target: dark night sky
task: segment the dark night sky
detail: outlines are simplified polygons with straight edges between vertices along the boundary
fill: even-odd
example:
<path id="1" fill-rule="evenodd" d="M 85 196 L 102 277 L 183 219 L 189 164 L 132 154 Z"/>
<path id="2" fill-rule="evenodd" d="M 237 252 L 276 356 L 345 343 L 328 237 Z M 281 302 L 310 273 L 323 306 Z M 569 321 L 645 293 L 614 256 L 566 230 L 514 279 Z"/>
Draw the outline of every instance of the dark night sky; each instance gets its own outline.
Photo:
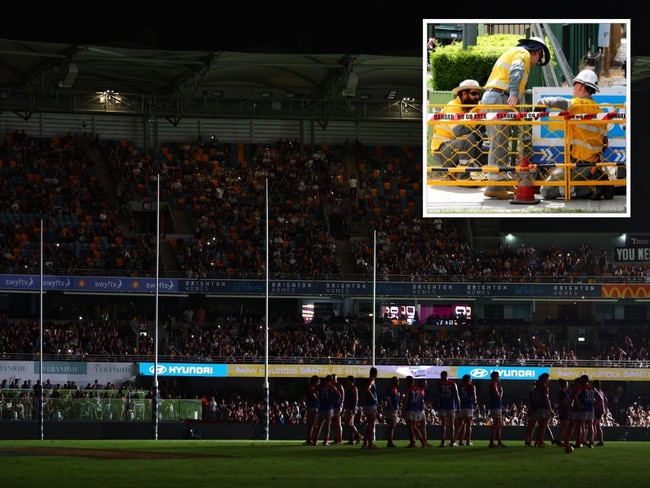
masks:
<path id="1" fill-rule="evenodd" d="M 258 14 L 252 17 L 230 13 L 225 17 L 216 11 L 202 9 L 198 16 L 179 13 L 156 13 L 141 17 L 130 15 L 113 16 L 73 14 L 59 10 L 46 14 L 46 20 L 35 22 L 42 27 L 25 29 L 21 23 L 8 21 L 6 15 L 0 25 L 0 37 L 19 40 L 76 44 L 107 45 L 121 44 L 125 47 L 145 46 L 160 49 L 223 51 L 290 51 L 294 52 L 382 54 L 408 50 L 421 54 L 422 26 L 422 17 L 413 16 L 410 20 L 396 20 L 393 12 L 377 15 L 362 22 L 358 15 L 317 13 L 301 16 L 297 13 L 282 15 L 276 12 L 269 14 Z"/>
<path id="2" fill-rule="evenodd" d="M 102 6 L 95 4 L 92 8 L 58 9 L 49 4 L 41 10 L 26 13 L 19 3 L 3 6 L 3 16 L 0 22 L 0 38 L 32 41 L 100 45 L 146 46 L 159 49 L 223 51 L 281 51 L 323 53 L 352 53 L 365 54 L 422 53 L 423 19 L 459 20 L 456 13 L 447 11 L 442 15 L 439 8 L 410 5 L 402 11 L 393 4 L 386 10 L 375 4 L 372 12 L 353 12 L 347 3 L 344 8 L 331 3 L 311 6 L 305 5 L 304 11 L 287 10 L 283 13 L 276 3 L 270 8 L 253 8 L 249 2 L 239 8 L 236 4 L 228 4 L 227 13 L 221 13 L 218 2 L 212 6 L 204 2 L 195 8 L 192 1 L 179 3 L 171 10 L 156 6 L 148 7 L 151 11 L 135 14 L 133 4 L 115 0 Z M 633 55 L 643 55 L 649 52 L 647 39 L 637 36 L 631 46 Z M 496 21 L 507 22 L 530 21 L 529 16 L 519 19 L 464 19 L 468 23 Z M 631 18 L 617 8 L 616 19 Z M 567 19 L 534 20 L 538 22 L 561 22 Z M 644 27 L 639 23 L 632 23 L 632 31 Z"/>

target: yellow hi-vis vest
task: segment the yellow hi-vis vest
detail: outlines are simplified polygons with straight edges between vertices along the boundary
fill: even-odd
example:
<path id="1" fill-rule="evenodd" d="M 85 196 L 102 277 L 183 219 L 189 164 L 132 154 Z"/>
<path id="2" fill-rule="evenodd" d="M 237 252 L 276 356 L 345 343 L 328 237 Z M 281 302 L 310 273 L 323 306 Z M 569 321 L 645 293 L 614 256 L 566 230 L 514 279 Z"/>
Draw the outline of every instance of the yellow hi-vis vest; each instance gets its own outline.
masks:
<path id="1" fill-rule="evenodd" d="M 459 124 L 437 123 L 434 122 L 433 129 L 433 134 L 431 144 L 431 153 L 437 151 L 443 143 L 448 141 L 454 138 L 453 128 Z M 457 96 L 443 107 L 440 113 L 459 114 L 465 113 L 459 97 Z"/>
<path id="2" fill-rule="evenodd" d="M 498 58 L 493 67 L 487 82 L 484 88 L 494 88 L 505 91 L 509 91 L 509 79 L 511 68 L 517 64 L 523 65 L 523 75 L 519 85 L 517 94 L 512 94 L 521 99 L 525 90 L 530 69 L 530 53 L 524 47 L 515 47 L 506 51 Z"/>
<path id="3" fill-rule="evenodd" d="M 590 123 L 570 122 L 568 128 L 568 132 L 567 136 L 570 142 L 571 152 L 572 159 L 580 161 L 593 162 L 598 162 L 602 157 L 607 131 L 607 123 L 599 121 Z M 574 98 L 570 100 L 569 115 L 585 114 L 598 114 L 603 112 L 598 105 L 592 98 Z"/>

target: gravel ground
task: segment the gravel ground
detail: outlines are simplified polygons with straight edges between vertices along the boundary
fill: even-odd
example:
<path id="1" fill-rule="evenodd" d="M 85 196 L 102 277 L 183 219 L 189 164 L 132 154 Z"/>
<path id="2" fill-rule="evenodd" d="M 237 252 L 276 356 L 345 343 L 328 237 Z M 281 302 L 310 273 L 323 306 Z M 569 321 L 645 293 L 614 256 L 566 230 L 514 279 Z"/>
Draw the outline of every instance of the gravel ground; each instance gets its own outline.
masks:
<path id="1" fill-rule="evenodd" d="M 616 66 L 611 68 L 609 72 L 602 74 L 599 78 L 599 87 L 625 86 L 627 84 L 627 80 L 623 71 L 620 67 Z"/>
<path id="2" fill-rule="evenodd" d="M 601 74 L 599 78 L 599 86 L 604 87 L 608 87 L 626 85 L 627 81 L 623 68 L 624 64 L 627 60 L 627 43 L 625 38 L 624 38 L 611 64 L 609 72 Z"/>

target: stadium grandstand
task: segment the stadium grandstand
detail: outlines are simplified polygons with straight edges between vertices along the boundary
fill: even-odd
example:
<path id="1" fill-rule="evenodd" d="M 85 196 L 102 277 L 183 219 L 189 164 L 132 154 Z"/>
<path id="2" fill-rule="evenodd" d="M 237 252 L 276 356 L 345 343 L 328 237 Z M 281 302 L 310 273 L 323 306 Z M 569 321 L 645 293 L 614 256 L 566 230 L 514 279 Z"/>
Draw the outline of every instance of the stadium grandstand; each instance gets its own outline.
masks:
<path id="1" fill-rule="evenodd" d="M 421 114 L 416 111 L 421 94 L 420 58 L 321 55 L 322 66 L 336 65 L 341 74 L 358 73 L 360 94 L 366 88 L 371 97 L 363 102 L 341 94 L 348 86 L 327 78 L 321 65 L 318 79 L 300 90 L 319 90 L 319 94 L 297 100 L 259 81 L 272 78 L 262 68 L 248 89 L 245 106 L 217 90 L 225 80 L 209 80 L 224 68 L 211 70 L 182 113 L 173 102 L 188 86 L 175 86 L 160 103 L 159 113 L 147 108 L 159 70 L 132 94 L 126 85 L 129 65 L 110 66 L 100 50 L 87 49 L 75 59 L 76 76 L 41 66 L 41 76 L 51 76 L 52 91 L 34 108 L 25 92 L 2 99 L 0 154 L 0 245 L 3 251 L 0 266 L 0 389 L 3 420 L 36 420 L 40 407 L 33 395 L 37 383 L 46 393 L 43 409 L 46 420 L 143 421 L 152 419 L 153 366 L 161 366 L 159 411 L 161 420 L 207 420 L 206 402 L 213 395 L 218 402 L 218 423 L 261 423 L 267 413 L 274 425 L 304 423 L 304 389 L 311 374 L 366 377 L 371 365 L 378 365 L 382 383 L 395 374 L 438 378 L 443 368 L 459 379 L 465 371 L 500 369 L 509 374 L 507 426 L 526 424 L 524 400 L 532 380 L 548 370 L 553 380 L 586 371 L 603 382 L 610 404 L 609 426 L 647 426 L 648 337 L 650 281 L 650 235 L 637 211 L 628 219 L 422 218 Z M 376 63 L 391 67 L 388 81 L 406 94 L 416 90 L 412 102 L 365 104 L 384 97 L 385 81 L 366 87 L 362 80 Z M 9 45 L 53 57 L 69 46 L 0 40 L 0 56 L 12 56 Z M 89 74 L 91 61 L 112 70 L 123 85 L 110 92 Z M 312 66 L 290 54 L 284 61 L 300 79 Z M 234 65 L 260 62 L 256 54 L 232 53 Z M 269 363 L 271 402 L 267 409 L 261 383 Z M 476 415 L 478 424 L 489 424 L 489 413 L 483 404 Z M 433 398 L 428 423 L 438 424 Z M 150 53 L 152 64 L 173 53 Z M 120 48 L 131 61 L 143 53 Z M 189 53 L 195 65 L 206 53 Z M 334 107 L 324 118 L 322 108 L 329 103 Z M 253 76 L 243 69 L 233 79 Z M 488 391 L 478 386 L 483 403 Z M 351 193 L 350 178 L 358 181 Z"/>

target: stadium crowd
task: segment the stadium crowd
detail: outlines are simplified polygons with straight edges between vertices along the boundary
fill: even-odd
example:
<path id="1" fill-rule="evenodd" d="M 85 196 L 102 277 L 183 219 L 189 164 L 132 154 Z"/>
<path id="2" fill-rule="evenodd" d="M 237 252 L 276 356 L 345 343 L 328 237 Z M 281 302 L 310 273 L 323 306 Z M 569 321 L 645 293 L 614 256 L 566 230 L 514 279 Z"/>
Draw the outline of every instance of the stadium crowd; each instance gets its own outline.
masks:
<path id="1" fill-rule="evenodd" d="M 3 192 L 0 199 L 3 269 L 13 273 L 33 272 L 39 265 L 40 219 L 44 227 L 44 259 L 47 270 L 68 275 L 97 271 L 149 276 L 156 270 L 155 237 L 149 229 L 139 233 L 132 203 L 155 200 L 160 175 L 160 200 L 168 205 L 161 216 L 161 234 L 166 235 L 175 225 L 168 209 L 181 208 L 191 225 L 192 233 L 168 240 L 176 255 L 178 269 L 163 270 L 182 273 L 186 277 L 262 277 L 265 272 L 265 180 L 269 185 L 270 271 L 275 278 L 316 277 L 340 277 L 344 272 L 335 240 L 349 237 L 354 225 L 378 233 L 377 274 L 384 279 L 430 280 L 469 277 L 512 279 L 547 277 L 568 280 L 601 276 L 644 282 L 648 277 L 648 267 L 631 264 L 612 265 L 606 252 L 587 242 L 578 249 L 536 249 L 530 244 L 512 250 L 506 246 L 474 251 L 459 219 L 420 219 L 419 167 L 405 148 L 365 146 L 358 141 L 306 150 L 290 139 L 263 144 L 245 145 L 197 141 L 170 144 L 154 155 L 145 154 L 127 141 L 104 141 L 88 132 L 52 138 L 33 138 L 21 131 L 8 134 L 0 148 Z M 372 245 L 369 238 L 354 239 L 356 268 L 345 272 L 368 276 L 373 273 Z M 343 175 L 355 172 L 359 175 L 353 195 Z"/>
<path id="2" fill-rule="evenodd" d="M 378 364 L 440 365 L 447 364 L 547 364 L 559 366 L 576 366 L 580 360 L 591 360 L 602 367 L 647 367 L 649 363 L 646 327 L 604 325 L 599 327 L 597 340 L 589 347 L 582 347 L 579 356 L 565 337 L 565 324 L 538 328 L 530 325 L 492 326 L 467 324 L 460 326 L 430 326 L 423 323 L 412 325 L 394 325 L 387 320 L 381 324 L 375 346 L 374 356 Z M 268 331 L 268 354 L 273 362 L 341 364 L 369 364 L 372 360 L 373 327 L 369 321 L 351 318 L 307 323 L 300 317 L 289 319 L 278 315 L 271 321 Z M 263 318 L 250 316 L 222 320 L 179 321 L 164 335 L 159 353 L 165 359 L 188 362 L 261 363 L 266 358 L 267 334 Z M 135 335 L 130 320 L 113 320 L 107 315 L 102 318 L 63 320 L 44 320 L 43 325 L 43 354 L 50 358 L 81 361 L 132 360 L 136 358 L 150 358 L 154 353 L 153 337 L 145 334 Z M 0 319 L 0 356 L 33 359 L 39 354 L 41 325 L 39 320 L 15 319 L 5 316 Z M 104 314 L 110 307 L 101 307 Z"/>
<path id="3" fill-rule="evenodd" d="M 262 277 L 265 272 L 265 184 L 268 180 L 271 273 L 277 278 L 317 277 L 340 278 L 345 272 L 335 241 L 349 237 L 355 225 L 377 233 L 377 274 L 383 279 L 433 280 L 474 277 L 508 280 L 548 277 L 566 281 L 602 276 L 634 281 L 648 280 L 648 267 L 629 264 L 613 265 L 605 252 L 586 242 L 577 249 L 536 249 L 531 243 L 514 250 L 505 245 L 490 249 L 474 250 L 459 219 L 420 219 L 419 169 L 408 149 L 368 147 L 357 141 L 304 149 L 291 140 L 245 145 L 198 140 L 169 144 L 153 155 L 145 154 L 127 141 L 105 141 L 89 133 L 37 139 L 19 131 L 8 134 L 0 146 L 0 226 L 3 272 L 32 273 L 40 267 L 40 224 L 43 220 L 44 264 L 48 271 L 65 275 L 95 272 L 150 276 L 156 271 L 156 237 L 149 231 L 139 232 L 132 203 L 155 200 L 159 174 L 161 199 L 171 208 L 184 211 L 193 232 L 168 241 L 176 253 L 178 271 L 185 277 Z M 563 339 L 563 326 L 532 330 L 530 326 L 434 328 L 418 324 L 413 327 L 383 327 L 375 352 L 378 363 L 403 362 L 410 365 L 484 361 L 494 364 L 506 361 L 524 365 L 539 360 L 570 366 L 580 359 L 592 359 L 606 367 L 633 360 L 635 367 L 648 367 L 646 329 L 602 327 L 593 349 L 577 355 Z M 277 361 L 371 364 L 372 330 L 368 323 L 351 317 L 340 323 L 305 324 L 301 317 L 275 317 L 270 326 L 269 355 Z M 265 328 L 259 317 L 219 322 L 208 320 L 196 309 L 196 320 L 180 320 L 164 339 L 163 355 L 178 361 L 261 362 L 265 355 Z M 116 319 L 110 305 L 83 320 L 46 320 L 43 353 L 73 360 L 99 360 L 120 357 L 152 357 L 152 337 L 133 335 L 129 319 Z M 41 325 L 36 320 L 5 316 L 0 321 L 0 355 L 36 357 Z M 237 395 L 222 398 L 219 418 L 234 421 L 260 421 L 260 402 Z M 300 422 L 305 416 L 300 400 L 276 399 L 271 410 L 272 422 Z M 371 240 L 354 239 L 354 274 L 368 277 L 374 273 Z M 647 425 L 647 410 L 636 406 L 625 421 Z M 511 404 L 507 422 L 522 423 L 522 407 Z M 162 238 L 175 229 L 170 213 L 165 213 Z M 359 174 L 352 194 L 345 174 Z M 430 422 L 437 422 L 432 405 Z M 486 411 L 476 419 L 489 420 Z M 187 392 L 169 392 L 170 397 Z"/>

